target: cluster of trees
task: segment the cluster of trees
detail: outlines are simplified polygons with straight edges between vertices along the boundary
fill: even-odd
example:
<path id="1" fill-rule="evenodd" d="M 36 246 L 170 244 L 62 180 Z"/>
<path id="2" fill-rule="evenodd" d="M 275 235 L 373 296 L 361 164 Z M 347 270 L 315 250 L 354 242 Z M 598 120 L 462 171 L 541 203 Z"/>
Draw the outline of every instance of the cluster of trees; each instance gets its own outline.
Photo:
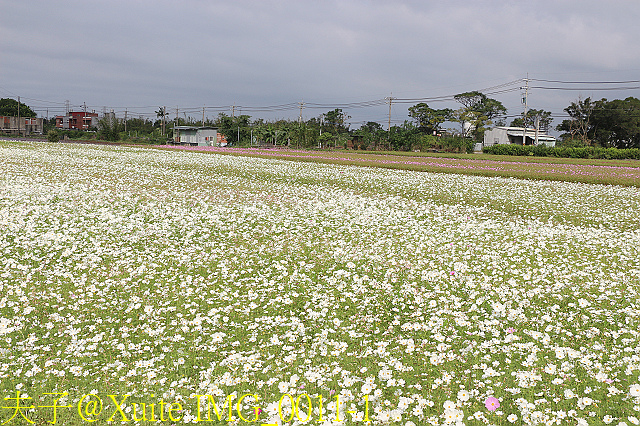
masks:
<path id="1" fill-rule="evenodd" d="M 367 122 L 358 129 L 350 129 L 348 122 L 350 118 L 345 112 L 338 108 L 306 121 L 296 121 L 280 120 L 275 122 L 251 121 L 249 116 L 230 117 L 224 114 L 220 115 L 214 124 L 229 142 L 244 144 L 249 140 L 253 143 L 265 143 L 301 147 L 342 147 L 347 145 L 347 141 L 351 141 L 354 147 L 359 149 L 416 150 L 472 151 L 474 142 L 481 140 L 487 127 L 493 124 L 502 124 L 507 109 L 498 101 L 476 91 L 459 94 L 454 97 L 462 106 L 458 109 L 432 109 L 425 103 L 420 103 L 409 108 L 409 116 L 413 121 L 406 120 L 403 124 L 384 129 L 382 125 L 376 122 Z M 443 132 L 444 122 L 457 122 L 460 126 L 460 132 Z"/>
<path id="2" fill-rule="evenodd" d="M 0 101 L 0 116 L 10 116 L 31 117 L 36 117 L 36 114 L 30 107 L 23 103 L 18 104 L 18 101 L 14 99 L 8 98 L 2 98 Z M 19 104 L 19 115 L 18 112 L 18 106 Z"/>
<path id="3" fill-rule="evenodd" d="M 464 137 L 471 137 L 479 142 L 488 126 L 493 124 L 504 125 L 503 119 L 507 112 L 506 108 L 497 100 L 490 98 L 478 91 L 457 94 L 453 98 L 463 106 L 456 110 L 447 108 L 443 109 L 432 109 L 425 103 L 420 103 L 409 108 L 409 116 L 416 120 L 419 128 L 427 134 L 438 134 L 441 130 L 442 125 L 446 122 L 455 122 L 460 124 L 460 135 Z"/>
<path id="4" fill-rule="evenodd" d="M 386 129 L 378 122 L 368 122 L 356 129 L 350 129 L 349 117 L 343 110 L 338 108 L 307 120 L 284 120 L 266 121 L 245 115 L 231 116 L 221 113 L 215 118 L 198 121 L 188 117 L 170 120 L 166 111 L 162 107 L 156 112 L 157 120 L 141 117 L 124 120 L 107 115 L 100 120 L 99 126 L 90 133 L 75 131 L 57 131 L 59 136 L 88 138 L 93 137 L 106 140 L 123 140 L 132 139 L 140 142 L 161 143 L 173 137 L 172 128 L 174 124 L 217 127 L 231 144 L 244 146 L 264 144 L 305 148 L 345 147 L 349 140 L 358 149 L 471 151 L 474 141 L 481 141 L 487 128 L 492 125 L 504 125 L 507 111 L 502 103 L 477 91 L 458 94 L 454 98 L 461 106 L 457 109 L 435 109 L 422 102 L 408 108 L 410 119 Z M 563 146 L 592 146 L 626 148 L 640 148 L 640 99 L 630 97 L 625 99 L 592 101 L 590 97 L 572 102 L 564 111 L 570 116 L 555 127 L 562 133 Z M 509 123 L 516 127 L 537 127 L 544 131 L 549 129 L 552 119 L 550 111 L 531 109 Z M 35 113 L 29 106 L 12 99 L 0 99 L 0 115 L 16 116 L 20 107 L 20 117 L 36 117 Z M 444 130 L 445 123 L 458 123 L 459 131 Z M 45 131 L 54 129 L 55 119 L 45 120 Z"/>
<path id="5" fill-rule="evenodd" d="M 640 100 L 632 96 L 622 100 L 618 99 L 610 101 L 604 98 L 595 102 L 589 98 L 577 100 L 564 110 L 570 117 L 557 126 L 558 131 L 564 132 L 562 138 L 573 145 L 625 148 L 640 148 Z"/>

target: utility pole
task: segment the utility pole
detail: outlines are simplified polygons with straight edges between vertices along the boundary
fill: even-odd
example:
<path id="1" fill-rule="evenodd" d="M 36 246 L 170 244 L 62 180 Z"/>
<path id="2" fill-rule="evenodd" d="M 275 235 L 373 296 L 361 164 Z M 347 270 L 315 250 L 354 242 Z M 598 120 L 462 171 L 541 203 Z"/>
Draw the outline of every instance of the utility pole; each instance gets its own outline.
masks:
<path id="1" fill-rule="evenodd" d="M 166 135 L 165 122 L 166 110 L 166 106 L 163 106 L 162 109 L 162 131 L 163 135 L 161 136 L 165 136 Z"/>
<path id="2" fill-rule="evenodd" d="M 17 119 L 18 132 L 18 136 L 20 136 L 20 127 L 21 129 L 20 120 L 20 98 L 19 96 L 17 97 L 18 101 L 18 110 L 17 114 L 18 120 Z"/>
<path id="3" fill-rule="evenodd" d="M 302 119 L 302 111 L 304 107 L 305 103 L 302 100 L 299 104 L 300 113 L 299 114 L 299 132 L 296 148 L 299 148 L 300 141 L 302 134 L 302 125 L 301 127 Z"/>
<path id="4" fill-rule="evenodd" d="M 125 111 L 124 124 L 124 130 L 126 133 L 127 129 L 127 115 L 128 111 L 126 107 Z"/>
<path id="5" fill-rule="evenodd" d="M 390 95 L 387 99 L 389 104 L 388 123 L 388 140 L 389 150 L 390 148 L 390 130 L 391 118 L 392 104 L 392 100 L 396 99 L 391 96 Z"/>
<path id="6" fill-rule="evenodd" d="M 235 118 L 235 110 L 236 108 L 235 103 L 232 107 L 232 118 Z"/>
<path id="7" fill-rule="evenodd" d="M 205 124 L 205 108 L 203 105 L 202 121 L 202 125 L 204 128 Z"/>
<path id="8" fill-rule="evenodd" d="M 180 139 L 179 138 L 179 131 L 178 127 L 179 123 L 179 109 L 177 105 L 176 110 L 176 126 L 175 131 L 176 129 L 175 141 L 179 143 Z"/>
<path id="9" fill-rule="evenodd" d="M 527 78 L 524 79 L 525 85 L 525 86 L 520 88 L 525 90 L 524 95 L 522 99 L 522 103 L 524 104 L 523 125 L 523 140 L 522 144 L 525 145 L 526 143 L 527 116 L 528 108 L 528 95 L 529 85 L 528 72 L 527 74 Z"/>

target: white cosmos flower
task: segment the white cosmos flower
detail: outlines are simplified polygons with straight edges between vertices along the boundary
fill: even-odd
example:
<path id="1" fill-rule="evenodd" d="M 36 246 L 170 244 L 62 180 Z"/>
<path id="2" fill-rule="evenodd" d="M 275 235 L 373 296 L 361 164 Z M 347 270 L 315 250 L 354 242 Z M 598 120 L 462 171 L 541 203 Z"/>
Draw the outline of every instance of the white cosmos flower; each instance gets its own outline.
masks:
<path id="1" fill-rule="evenodd" d="M 453 401 L 448 400 L 443 404 L 443 408 L 446 410 L 454 410 L 458 407 L 457 406 Z"/>
<path id="2" fill-rule="evenodd" d="M 468 391 L 466 389 L 462 389 L 458 392 L 457 397 L 459 401 L 464 402 L 468 401 L 470 396 Z"/>
<path id="3" fill-rule="evenodd" d="M 629 394 L 632 396 L 636 397 L 640 397 L 640 384 L 635 384 L 630 386 Z"/>

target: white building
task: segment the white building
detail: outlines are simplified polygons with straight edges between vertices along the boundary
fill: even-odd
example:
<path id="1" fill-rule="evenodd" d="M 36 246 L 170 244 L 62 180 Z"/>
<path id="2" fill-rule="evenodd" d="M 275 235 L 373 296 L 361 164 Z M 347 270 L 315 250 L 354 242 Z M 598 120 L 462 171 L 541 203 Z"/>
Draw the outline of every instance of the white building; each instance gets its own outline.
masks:
<path id="1" fill-rule="evenodd" d="M 217 128 L 213 127 L 180 126 L 174 126 L 174 143 L 183 145 L 200 146 L 216 146 L 218 141 Z"/>
<path id="2" fill-rule="evenodd" d="M 475 151 L 482 151 L 482 147 L 487 147 L 498 144 L 540 145 L 541 143 L 551 147 L 555 146 L 556 141 L 555 137 L 547 135 L 547 134 L 532 128 L 525 129 L 521 127 L 496 127 L 485 132 L 483 143 L 477 143 L 475 147 Z"/>

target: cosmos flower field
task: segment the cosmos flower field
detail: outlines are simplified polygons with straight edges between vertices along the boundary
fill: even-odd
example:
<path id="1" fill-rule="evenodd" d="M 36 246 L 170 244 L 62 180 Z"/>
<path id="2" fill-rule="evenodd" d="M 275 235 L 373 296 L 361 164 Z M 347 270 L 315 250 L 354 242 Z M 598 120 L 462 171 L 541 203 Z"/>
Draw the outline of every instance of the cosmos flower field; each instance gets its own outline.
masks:
<path id="1" fill-rule="evenodd" d="M 0 424 L 130 424 L 499 425 L 639 425 L 640 415 L 640 192 L 639 188 L 418 172 L 141 148 L 38 143 L 0 143 L 0 405 Z"/>

